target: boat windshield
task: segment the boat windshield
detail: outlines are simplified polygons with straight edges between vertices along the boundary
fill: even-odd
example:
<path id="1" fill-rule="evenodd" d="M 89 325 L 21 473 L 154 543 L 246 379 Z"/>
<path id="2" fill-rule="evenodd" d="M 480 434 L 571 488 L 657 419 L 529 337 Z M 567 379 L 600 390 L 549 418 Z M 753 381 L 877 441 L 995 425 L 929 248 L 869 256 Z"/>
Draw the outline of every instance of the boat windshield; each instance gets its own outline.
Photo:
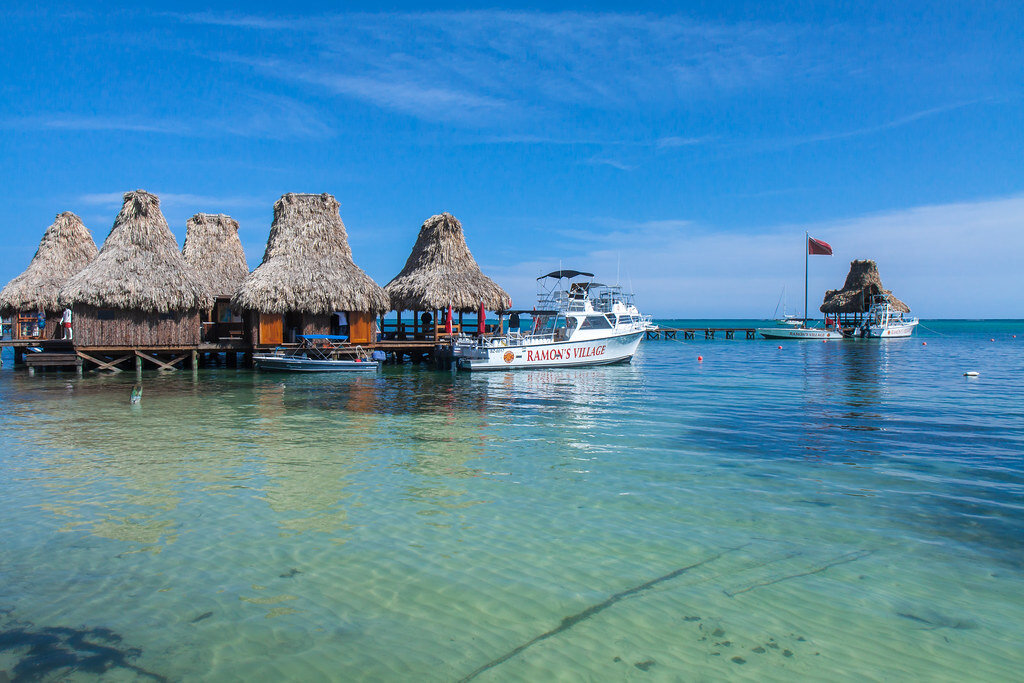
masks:
<path id="1" fill-rule="evenodd" d="M 604 315 L 588 315 L 583 319 L 583 323 L 581 325 L 581 329 L 609 329 L 613 326 Z"/>

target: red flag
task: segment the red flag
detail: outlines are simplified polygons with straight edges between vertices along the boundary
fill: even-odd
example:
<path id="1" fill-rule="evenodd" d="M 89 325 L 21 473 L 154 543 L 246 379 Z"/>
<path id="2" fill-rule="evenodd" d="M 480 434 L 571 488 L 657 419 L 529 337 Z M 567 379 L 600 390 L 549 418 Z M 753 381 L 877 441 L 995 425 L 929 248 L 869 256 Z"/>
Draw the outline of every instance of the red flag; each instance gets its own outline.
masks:
<path id="1" fill-rule="evenodd" d="M 485 331 L 486 314 L 483 300 L 481 301 L 479 310 L 478 319 L 478 335 L 482 337 L 484 335 Z"/>
<path id="2" fill-rule="evenodd" d="M 450 335 L 453 334 L 453 326 L 452 307 L 450 303 L 447 309 L 445 327 L 446 334 Z"/>
<path id="3" fill-rule="evenodd" d="M 832 255 L 833 253 L 832 247 L 827 243 L 823 241 L 808 237 L 808 255 Z"/>

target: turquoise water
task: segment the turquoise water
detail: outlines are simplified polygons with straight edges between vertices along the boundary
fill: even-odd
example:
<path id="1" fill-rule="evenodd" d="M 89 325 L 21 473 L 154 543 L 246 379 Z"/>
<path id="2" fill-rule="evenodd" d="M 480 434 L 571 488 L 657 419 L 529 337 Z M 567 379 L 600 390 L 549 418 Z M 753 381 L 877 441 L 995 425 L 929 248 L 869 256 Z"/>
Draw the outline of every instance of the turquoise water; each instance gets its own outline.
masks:
<path id="1" fill-rule="evenodd" d="M 912 340 L 831 342 L 679 341 L 645 342 L 631 366 L 471 375 L 400 366 L 362 377 L 291 376 L 222 369 L 144 375 L 142 404 L 128 405 L 135 374 L 104 376 L 0 370 L 0 679 L 119 680 L 553 680 L 853 679 L 1014 680 L 1024 668 L 1024 402 L 1024 322 L 928 322 Z"/>

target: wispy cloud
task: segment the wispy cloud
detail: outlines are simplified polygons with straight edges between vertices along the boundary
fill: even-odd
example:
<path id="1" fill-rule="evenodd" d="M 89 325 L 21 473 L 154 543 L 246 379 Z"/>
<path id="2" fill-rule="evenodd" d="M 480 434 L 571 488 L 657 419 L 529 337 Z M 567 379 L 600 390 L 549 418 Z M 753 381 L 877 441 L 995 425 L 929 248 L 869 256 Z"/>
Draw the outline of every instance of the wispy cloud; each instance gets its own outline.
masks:
<path id="1" fill-rule="evenodd" d="M 703 23 L 681 16 L 654 16 L 608 13 L 487 11 L 357 14 L 285 20 L 235 14 L 219 15 L 207 13 L 174 15 L 181 21 L 210 27 L 264 31 L 258 55 L 237 46 L 233 52 L 226 47 L 216 58 L 250 64 L 281 80 L 301 79 L 333 94 L 362 100 L 381 107 L 433 120 L 486 122 L 497 115 L 503 122 L 533 115 L 539 111 L 582 106 L 599 110 L 653 107 L 672 108 L 685 97 L 756 87 L 808 72 L 799 48 L 798 32 L 788 27 Z"/>
<path id="2" fill-rule="evenodd" d="M 990 103 L 996 101 L 992 98 L 987 98 L 969 101 L 953 103 L 921 110 L 874 125 L 849 130 L 816 134 L 779 141 L 779 146 L 789 147 L 849 138 L 867 135 L 898 128 L 914 123 L 921 120 L 981 103 Z"/>
<path id="3" fill-rule="evenodd" d="M 705 144 L 712 140 L 711 136 L 691 137 L 668 136 L 659 139 L 655 142 L 655 146 L 660 149 L 666 149 L 686 147 L 690 147 Z"/>
<path id="4" fill-rule="evenodd" d="M 157 115 L 112 116 L 102 113 L 87 114 L 51 113 L 0 119 L 0 129 L 29 130 L 120 132 L 206 138 L 227 135 L 276 139 L 285 139 L 328 136 L 333 134 L 333 130 L 316 111 L 309 106 L 288 97 L 256 92 L 249 92 L 230 98 L 230 107 L 217 112 L 213 106 L 208 106 L 195 117 L 179 118 Z"/>

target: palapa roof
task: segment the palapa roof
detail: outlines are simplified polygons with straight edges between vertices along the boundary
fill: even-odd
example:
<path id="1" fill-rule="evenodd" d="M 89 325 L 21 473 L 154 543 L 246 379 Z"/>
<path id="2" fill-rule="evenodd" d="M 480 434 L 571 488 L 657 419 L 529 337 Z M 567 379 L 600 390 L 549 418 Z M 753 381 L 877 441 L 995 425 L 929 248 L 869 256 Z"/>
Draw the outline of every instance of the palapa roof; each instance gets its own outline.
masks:
<path id="1" fill-rule="evenodd" d="M 0 293 L 0 309 L 6 314 L 16 311 L 40 310 L 45 311 L 55 311 L 60 309 L 58 298 L 59 291 L 69 279 L 87 265 L 97 254 L 97 249 L 90 233 L 77 215 L 71 212 L 64 212 L 57 215 L 54 222 L 44 233 L 39 246 L 27 269 L 8 283 Z"/>
<path id="2" fill-rule="evenodd" d="M 449 212 L 430 217 L 423 223 L 416 242 L 403 270 L 384 287 L 391 299 L 392 308 L 396 310 L 441 310 L 451 304 L 454 310 L 476 311 L 482 301 L 487 310 L 501 311 L 511 307 L 511 298 L 504 290 L 482 272 L 467 246 L 461 223 Z"/>
<path id="3" fill-rule="evenodd" d="M 876 264 L 873 260 L 853 260 L 843 289 L 827 291 L 819 310 L 824 313 L 864 313 L 870 308 L 872 295 L 887 294 L 891 304 L 898 310 L 905 312 L 911 311 L 907 305 L 893 296 L 890 291 L 884 289 Z"/>
<path id="4" fill-rule="evenodd" d="M 249 273 L 246 257 L 238 235 L 239 223 L 225 214 L 197 213 L 188 220 L 185 240 L 182 252 L 183 257 L 210 292 L 217 297 L 231 296 L 237 291 Z"/>
<path id="5" fill-rule="evenodd" d="M 97 257 L 85 268 L 69 280 L 60 293 L 60 301 L 68 306 L 79 303 L 102 308 L 111 308 L 163 313 L 210 308 L 213 297 L 179 252 L 177 242 L 160 210 L 158 197 L 143 190 L 124 193 L 124 203 Z"/>
<path id="6" fill-rule="evenodd" d="M 383 289 L 354 263 L 345 228 L 340 216 L 338 201 L 330 194 L 299 194 L 290 193 L 282 196 L 274 205 L 274 218 L 262 264 L 249 274 L 231 301 L 238 308 L 273 314 L 282 314 L 290 311 L 320 314 L 336 311 L 381 312 L 389 309 L 389 300 Z"/>

